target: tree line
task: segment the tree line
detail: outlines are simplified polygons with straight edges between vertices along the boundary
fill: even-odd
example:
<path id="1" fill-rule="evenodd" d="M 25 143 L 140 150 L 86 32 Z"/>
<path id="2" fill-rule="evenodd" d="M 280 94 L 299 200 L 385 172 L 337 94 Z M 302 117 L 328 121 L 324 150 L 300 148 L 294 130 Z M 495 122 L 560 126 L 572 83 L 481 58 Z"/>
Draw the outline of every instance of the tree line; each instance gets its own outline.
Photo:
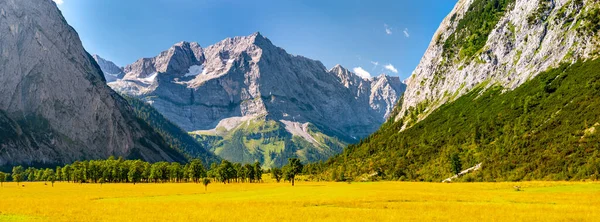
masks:
<path id="1" fill-rule="evenodd" d="M 260 162 L 249 164 L 233 163 L 224 159 L 220 164 L 213 163 L 207 171 L 200 159 L 194 159 L 185 164 L 164 162 L 151 163 L 140 160 L 128 160 L 111 157 L 106 160 L 93 160 L 79 161 L 52 169 L 48 168 L 42 169 L 32 167 L 14 166 L 11 173 L 0 172 L 0 185 L 4 182 L 12 181 L 18 184 L 25 181 L 31 182 L 38 181 L 44 181 L 51 182 L 53 186 L 56 181 L 80 183 L 185 183 L 189 182 L 202 183 L 206 186 L 211 182 L 230 183 L 258 183 L 263 182 L 262 177 L 265 172 L 262 168 Z M 288 164 L 282 168 L 275 168 L 268 170 L 278 183 L 283 179 L 290 182 L 294 185 L 296 175 L 302 172 L 303 166 L 297 158 L 290 158 Z"/>

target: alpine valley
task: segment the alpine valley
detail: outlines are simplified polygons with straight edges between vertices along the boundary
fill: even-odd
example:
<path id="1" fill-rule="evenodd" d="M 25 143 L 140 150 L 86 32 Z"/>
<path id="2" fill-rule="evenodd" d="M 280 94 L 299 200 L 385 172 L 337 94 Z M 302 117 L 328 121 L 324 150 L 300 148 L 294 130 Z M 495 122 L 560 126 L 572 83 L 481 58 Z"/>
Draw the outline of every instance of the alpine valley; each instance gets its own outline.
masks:
<path id="1" fill-rule="evenodd" d="M 143 58 L 119 70 L 111 63 L 98 56 L 94 56 L 104 71 L 106 78 L 119 78 L 108 85 L 118 92 L 143 101 L 157 109 L 160 113 L 186 131 L 206 148 L 223 158 L 235 162 L 246 163 L 261 162 L 264 168 L 283 166 L 290 157 L 298 157 L 305 162 L 313 162 L 323 160 L 341 152 L 349 143 L 354 143 L 376 131 L 390 114 L 406 87 L 399 78 L 385 75 L 364 79 L 338 65 L 329 70 L 320 62 L 300 56 L 290 55 L 259 33 L 255 33 L 249 36 L 230 38 L 205 48 L 196 43 L 180 42 L 153 58 Z"/>

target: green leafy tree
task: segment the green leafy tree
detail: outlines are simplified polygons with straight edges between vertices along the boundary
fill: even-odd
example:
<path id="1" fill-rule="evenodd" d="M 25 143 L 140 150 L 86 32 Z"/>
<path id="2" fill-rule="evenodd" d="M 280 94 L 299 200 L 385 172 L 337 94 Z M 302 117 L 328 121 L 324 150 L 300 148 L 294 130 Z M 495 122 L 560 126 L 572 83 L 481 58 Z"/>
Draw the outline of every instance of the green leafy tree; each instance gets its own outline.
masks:
<path id="1" fill-rule="evenodd" d="M 220 182 L 225 183 L 223 184 L 230 182 L 230 181 L 236 174 L 234 169 L 232 163 L 226 160 L 223 160 L 221 164 L 218 168 L 217 172 L 217 176 Z"/>
<path id="2" fill-rule="evenodd" d="M 290 158 L 289 160 L 288 158 L 288 163 L 285 168 L 285 172 L 284 173 L 287 180 L 291 181 L 293 187 L 295 184 L 295 177 L 302 172 L 303 166 L 299 159 L 295 158 Z"/>
<path id="3" fill-rule="evenodd" d="M 458 153 L 453 153 L 452 155 L 451 153 L 450 160 L 452 173 L 456 174 L 455 175 L 460 173 L 462 170 L 462 163 L 460 159 L 460 157 Z"/>
<path id="4" fill-rule="evenodd" d="M 217 181 L 218 177 L 218 172 L 219 165 L 216 163 L 212 163 L 208 172 L 207 170 L 207 176 L 215 181 Z"/>
<path id="5" fill-rule="evenodd" d="M 24 170 L 22 166 L 14 166 L 12 172 L 12 176 L 14 181 L 18 183 L 17 184 L 18 186 L 20 182 L 22 182 L 24 175 Z"/>
<path id="6" fill-rule="evenodd" d="M 236 172 L 236 182 L 243 182 L 244 178 L 244 174 L 243 165 L 240 163 L 234 163 L 233 166 Z"/>
<path id="7" fill-rule="evenodd" d="M 134 185 L 142 180 L 143 172 L 144 174 L 144 167 L 145 169 L 143 162 L 139 160 L 135 160 L 130 166 L 129 172 L 128 173 L 128 177 L 129 181 L 133 183 Z"/>
<path id="8" fill-rule="evenodd" d="M 6 176 L 7 174 L 3 172 L 0 172 L 0 187 L 4 185 L 2 184 L 7 181 L 7 176 Z"/>
<path id="9" fill-rule="evenodd" d="M 189 163 L 188 172 L 187 171 L 188 177 L 189 179 L 196 183 L 198 183 L 200 179 L 207 176 L 206 170 L 205 170 L 201 160 L 197 159 L 194 159 Z"/>
<path id="10" fill-rule="evenodd" d="M 253 166 L 254 176 L 255 179 L 258 183 L 262 181 L 262 177 L 263 171 L 260 162 L 256 161 Z"/>
<path id="11" fill-rule="evenodd" d="M 56 175 L 56 178 L 54 178 L 58 181 L 63 181 L 62 172 L 62 170 L 60 166 L 57 166 L 55 171 Z"/>
<path id="12" fill-rule="evenodd" d="M 71 165 L 65 165 L 62 169 L 62 175 L 64 180 L 68 182 L 72 181 L 72 169 Z"/>
<path id="13" fill-rule="evenodd" d="M 212 182 L 211 181 L 209 178 L 205 178 L 202 180 L 204 187 L 205 185 L 205 193 L 207 190 L 208 185 Z"/>
<path id="14" fill-rule="evenodd" d="M 37 169 L 36 171 L 36 169 L 32 167 L 29 167 L 24 171 L 22 180 L 32 182 L 36 180 L 36 177 L 35 177 Z"/>
<path id="15" fill-rule="evenodd" d="M 254 178 L 255 176 L 254 172 L 254 168 L 253 166 L 249 164 L 245 164 L 243 168 L 243 172 L 244 176 L 250 183 L 254 182 Z"/>
<path id="16" fill-rule="evenodd" d="M 168 167 L 168 169 L 169 177 L 171 182 L 179 182 L 182 180 L 183 176 L 183 169 L 180 163 L 176 162 L 172 162 Z"/>
<path id="17" fill-rule="evenodd" d="M 53 188 L 56 180 L 56 176 L 54 170 L 50 169 L 45 169 L 43 175 L 43 177 L 44 181 L 48 181 L 51 182 Z"/>
<path id="18" fill-rule="evenodd" d="M 272 178 L 276 180 L 278 184 L 280 182 L 283 176 L 283 171 L 279 168 L 272 168 L 271 170 L 271 174 Z"/>

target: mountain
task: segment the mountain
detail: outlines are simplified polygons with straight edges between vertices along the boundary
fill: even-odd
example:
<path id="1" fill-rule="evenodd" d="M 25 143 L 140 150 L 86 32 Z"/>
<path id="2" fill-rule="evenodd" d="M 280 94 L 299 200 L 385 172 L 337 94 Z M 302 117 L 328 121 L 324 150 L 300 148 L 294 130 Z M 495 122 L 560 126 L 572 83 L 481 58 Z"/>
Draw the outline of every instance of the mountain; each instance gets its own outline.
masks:
<path id="1" fill-rule="evenodd" d="M 125 74 L 122 69 L 116 65 L 112 62 L 104 59 L 98 55 L 94 54 L 92 56 L 99 66 L 103 72 L 105 78 L 108 83 L 116 81 L 123 78 Z"/>
<path id="2" fill-rule="evenodd" d="M 180 42 L 153 58 L 144 58 L 124 67 L 125 76 L 121 80 L 108 84 L 116 91 L 142 100 L 150 104 L 167 118 L 196 137 L 201 143 L 223 158 L 238 162 L 262 162 L 265 167 L 280 166 L 290 157 L 299 157 L 306 161 L 323 160 L 341 151 L 346 144 L 354 142 L 372 133 L 386 120 L 405 88 L 399 78 L 382 75 L 371 79 L 363 79 L 339 65 L 328 71 L 321 62 L 290 54 L 273 44 L 258 32 L 249 36 L 229 38 L 209 47 L 203 48 L 197 43 Z"/>
<path id="3" fill-rule="evenodd" d="M 0 61 L 0 135 L 0 166 L 7 166 L 19 164 L 30 165 L 48 165 L 70 163 L 76 160 L 89 159 L 104 159 L 112 155 L 149 161 L 186 161 L 185 157 L 176 150 L 171 148 L 160 135 L 144 121 L 136 117 L 131 106 L 120 96 L 107 86 L 102 72 L 92 57 L 84 49 L 75 30 L 68 25 L 54 2 L 50 0 L 0 0 L 0 51 L 2 55 Z"/>
<path id="4" fill-rule="evenodd" d="M 408 87 L 402 103 L 402 109 L 396 119 L 403 119 L 407 127 L 421 120 L 444 103 L 454 100 L 478 87 L 488 87 L 499 85 L 511 90 L 531 79 L 541 72 L 559 66 L 562 62 L 571 63 L 598 55 L 597 39 L 594 34 L 598 28 L 598 2 L 593 0 L 537 0 L 533 1 L 519 0 L 460 0 L 452 11 L 444 20 L 434 36 L 432 41 L 423 58 L 407 82 Z"/>
<path id="5" fill-rule="evenodd" d="M 149 104 L 134 98 L 128 97 L 124 97 L 132 107 L 137 117 L 143 120 L 147 123 L 158 133 L 163 137 L 165 141 L 170 147 L 182 152 L 187 155 L 200 159 L 207 168 L 213 163 L 220 163 L 221 159 L 205 148 L 186 132 L 176 125 L 167 119 Z"/>
<path id="6" fill-rule="evenodd" d="M 350 178 L 359 180 L 380 179 L 426 181 L 440 181 L 468 168 L 479 165 L 480 169 L 460 179 L 466 181 L 572 180 L 600 179 L 600 150 L 597 129 L 600 125 L 600 111 L 594 108 L 600 100 L 600 64 L 599 55 L 600 5 L 599 1 L 579 1 L 461 0 L 440 26 L 420 64 L 408 81 L 406 93 L 389 120 L 375 133 L 358 144 L 349 146 L 344 152 L 328 161 L 321 176 L 338 179 Z"/>

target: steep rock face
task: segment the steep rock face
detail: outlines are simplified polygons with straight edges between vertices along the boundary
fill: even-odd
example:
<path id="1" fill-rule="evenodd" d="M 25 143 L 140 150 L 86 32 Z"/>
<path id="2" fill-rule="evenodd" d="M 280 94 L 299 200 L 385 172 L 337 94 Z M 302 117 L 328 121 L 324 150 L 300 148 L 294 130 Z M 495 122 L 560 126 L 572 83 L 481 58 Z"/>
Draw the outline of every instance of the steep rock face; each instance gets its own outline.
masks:
<path id="1" fill-rule="evenodd" d="M 113 82 L 123 78 L 125 73 L 124 73 L 122 68 L 119 67 L 112 62 L 104 59 L 101 57 L 97 55 L 92 55 L 92 56 L 99 66 L 103 72 L 106 80 L 106 82 Z"/>
<path id="2" fill-rule="evenodd" d="M 230 133 L 243 124 L 249 125 L 252 119 L 266 124 L 273 120 L 289 133 L 300 138 L 306 138 L 306 134 L 301 133 L 292 126 L 309 123 L 327 135 L 351 143 L 372 133 L 385 121 L 404 89 L 404 85 L 397 77 L 381 76 L 371 79 L 362 79 L 339 65 L 328 71 L 320 62 L 299 56 L 290 55 L 284 50 L 273 45 L 271 41 L 257 33 L 249 36 L 230 38 L 203 49 L 196 43 L 181 42 L 154 58 L 141 59 L 125 68 L 126 75 L 122 80 L 109 84 L 114 90 L 140 98 L 151 104 L 164 115 L 187 131 L 214 134 L 225 131 Z M 317 147 L 327 149 L 327 145 Z"/>
<path id="3" fill-rule="evenodd" d="M 84 50 L 77 34 L 66 22 L 52 0 L 0 0 L 0 83 L 0 133 L 0 165 L 29 164 L 56 164 L 69 163 L 75 160 L 107 158 L 111 155 L 143 159 L 149 161 L 183 161 L 184 157 L 174 150 L 169 148 L 162 138 L 144 122 L 134 116 L 128 103 L 107 86 L 101 71 L 92 57 Z"/>
<path id="4" fill-rule="evenodd" d="M 598 55 L 598 40 L 597 35 L 599 2 L 594 0 L 505 0 L 501 1 L 467 0 L 460 0 L 454 9 L 442 23 L 435 35 L 421 62 L 407 81 L 408 86 L 402 102 L 402 109 L 396 119 L 405 121 L 405 128 L 421 120 L 442 104 L 455 99 L 477 87 L 503 86 L 510 90 L 515 88 L 547 69 L 556 67 L 563 62 L 572 63 L 579 59 L 586 59 Z M 498 8 L 498 10 L 490 12 L 489 8 Z M 485 10 L 485 4 L 491 6 Z M 489 27 L 489 32 L 482 31 Z M 497 18 L 493 15 L 502 15 Z"/>

